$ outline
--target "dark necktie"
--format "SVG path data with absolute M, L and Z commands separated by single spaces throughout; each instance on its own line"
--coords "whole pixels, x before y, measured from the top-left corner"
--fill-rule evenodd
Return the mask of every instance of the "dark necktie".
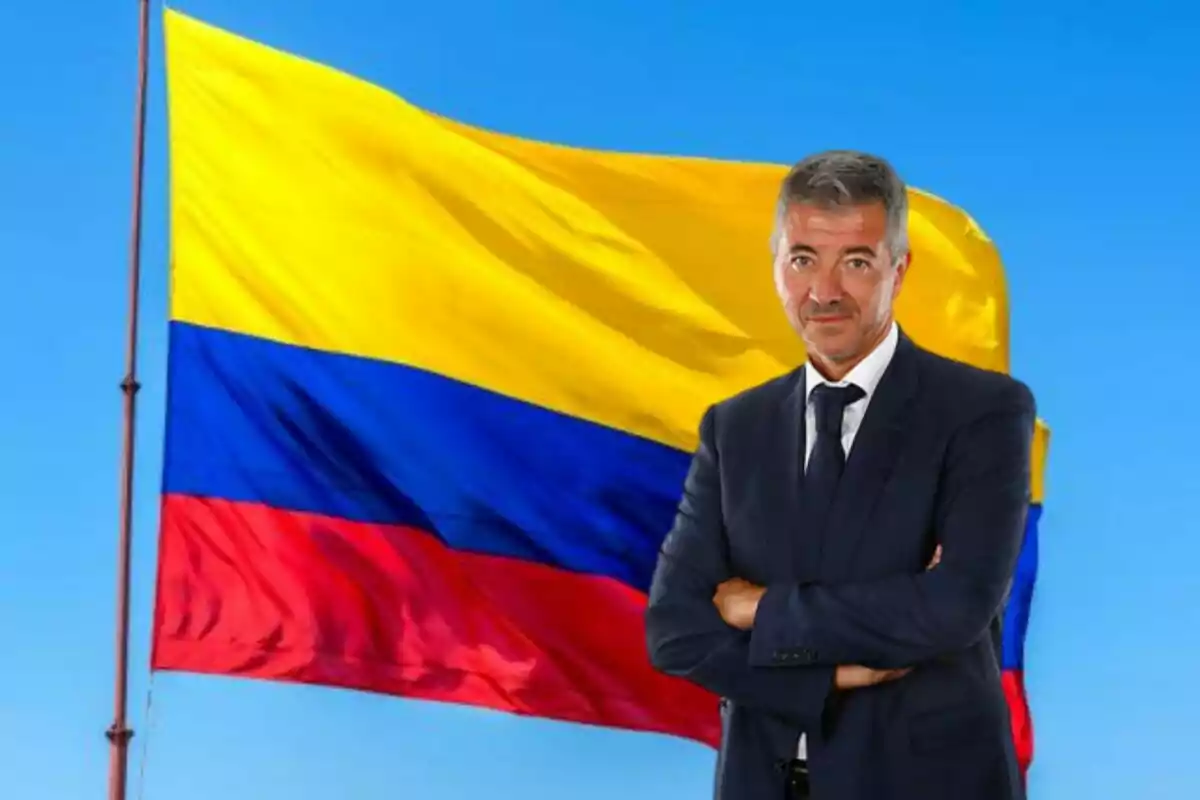
M 845 407 L 865 397 L 864 390 L 854 385 L 836 387 L 826 384 L 820 384 L 813 389 L 811 398 L 814 405 L 816 435 L 805 474 L 805 513 L 815 530 L 822 532 L 844 467 L 846 457 L 842 444 L 843 415 Z

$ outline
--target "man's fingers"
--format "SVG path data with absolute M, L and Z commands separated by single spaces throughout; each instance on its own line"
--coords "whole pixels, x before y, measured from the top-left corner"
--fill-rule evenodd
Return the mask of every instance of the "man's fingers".
M 928 570 L 932 569 L 940 563 L 942 552 L 942 546 L 938 545 L 933 556 L 926 569 Z
M 899 679 L 911 672 L 912 667 L 886 670 L 877 670 L 859 665 L 839 665 L 835 673 L 835 683 L 838 689 L 852 689 L 875 685 Z
M 879 670 L 871 670 L 870 685 L 876 685 L 893 681 L 901 678 L 911 672 L 912 668 L 903 668 L 899 669 Z
M 886 670 L 876 673 L 880 676 L 877 682 L 886 682 L 898 679 L 907 675 L 912 669 L 912 667 L 899 669 Z
M 840 665 L 836 668 L 835 675 L 835 684 L 838 689 L 849 689 L 858 688 L 862 686 L 868 685 L 870 670 L 864 667 L 855 665 Z

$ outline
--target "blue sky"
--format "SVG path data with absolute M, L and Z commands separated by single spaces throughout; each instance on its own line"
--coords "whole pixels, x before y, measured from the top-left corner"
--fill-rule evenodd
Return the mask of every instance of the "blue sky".
M 1200 795 L 1194 752 L 1200 666 L 1200 533 L 1194 503 L 1200 431 L 1186 398 L 1200 387 L 1194 365 L 1200 205 L 1198 12 L 1186 2 L 958 3 L 693 3 L 685 15 L 658 3 L 608 0 L 585 12 L 560 2 L 395 3 L 388 0 L 186 0 L 178 9 L 383 84 L 421 106 L 486 127 L 584 146 L 789 162 L 815 149 L 841 145 L 879 151 L 892 159 L 908 180 L 965 206 L 996 239 L 1009 266 L 1015 373 L 1035 387 L 1043 415 L 1053 427 L 1040 578 L 1029 638 L 1028 684 L 1038 730 L 1033 800 L 1088 797 L 1189 798 Z M 0 767 L 8 796 L 52 800 L 99 796 L 107 774 L 103 730 L 110 720 L 117 478 L 137 3 L 0 3 L 0 354 L 4 391 L 0 393 L 0 628 L 7 642 L 0 660 Z M 164 105 L 159 17 L 156 12 L 149 134 L 133 645 L 131 786 L 150 800 L 389 798 L 696 798 L 709 792 L 713 753 L 680 741 L 347 692 L 177 675 L 156 676 L 150 720 L 145 719 L 147 649 L 162 422 L 167 235 Z

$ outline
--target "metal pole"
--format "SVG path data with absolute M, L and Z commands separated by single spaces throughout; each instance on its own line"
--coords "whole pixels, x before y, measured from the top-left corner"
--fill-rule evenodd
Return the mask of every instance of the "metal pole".
M 139 308 L 140 254 L 145 117 L 148 63 L 149 0 L 139 0 L 139 34 L 134 149 L 134 165 L 131 237 L 129 245 L 128 312 L 125 361 L 127 369 L 119 387 L 123 393 L 123 448 L 120 472 L 119 539 L 117 580 L 116 639 L 116 661 L 113 722 L 106 732 L 110 745 L 109 800 L 126 800 L 128 745 L 133 733 L 126 723 L 128 663 L 131 532 L 134 460 L 136 394 L 140 388 L 136 376 L 136 363 Z

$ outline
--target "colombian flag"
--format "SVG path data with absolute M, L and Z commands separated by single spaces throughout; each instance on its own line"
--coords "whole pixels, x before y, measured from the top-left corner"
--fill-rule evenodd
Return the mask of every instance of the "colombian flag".
M 774 298 L 768 244 L 781 166 L 581 150 L 487 132 L 420 110 L 379 87 L 167 11 L 166 18 L 170 133 L 172 250 L 166 435 L 152 668 L 339 686 L 718 742 L 716 699 L 649 667 L 642 624 L 644 598 L 660 543 L 672 522 L 702 411 L 709 403 L 796 366 L 805 357 Z M 991 242 L 965 213 L 934 196 L 912 191 L 913 262 L 899 317 L 913 339 L 947 355 L 997 370 L 1008 370 L 1008 316 L 1001 263 Z M 1006 659 L 1019 738 L 1028 735 L 1020 654 L 1034 577 L 1035 514 L 1006 619 Z M 1044 429 L 1036 469 L 1040 508 Z

